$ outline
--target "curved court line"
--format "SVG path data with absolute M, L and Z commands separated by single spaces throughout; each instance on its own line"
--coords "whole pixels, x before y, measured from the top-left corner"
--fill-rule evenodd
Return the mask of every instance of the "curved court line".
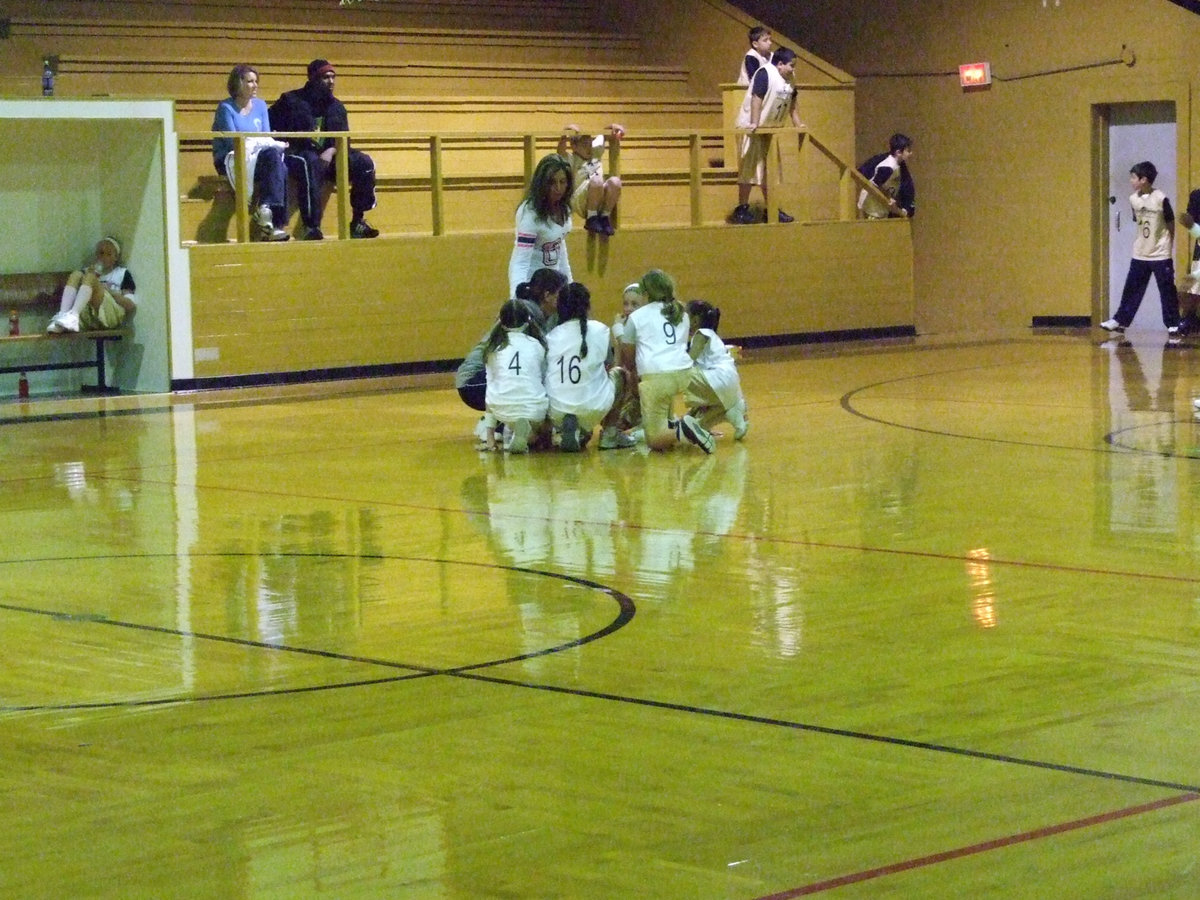
M 1160 429 L 1164 426 L 1187 425 L 1200 425 L 1195 419 L 1170 419 L 1150 424 L 1144 424 L 1115 430 L 1105 434 L 1103 440 L 1111 446 L 1127 452 L 1168 459 L 1200 459 L 1200 447 L 1193 453 L 1183 453 L 1176 450 L 1169 451 L 1152 450 L 1121 442 L 1118 438 L 1122 435 L 1149 429 Z
M 797 897 L 811 895 L 841 887 L 1011 846 L 1149 813 L 1181 804 L 1200 800 L 1200 794 L 1187 793 L 1162 799 L 1015 834 L 850 874 L 763 896 L 756 900 L 790 900 Z
M 386 659 L 346 654 L 317 648 L 301 647 L 111 619 L 100 615 L 69 613 L 0 602 L 0 610 L 95 625 L 126 629 L 287 653 L 307 655 L 333 660 L 409 670 L 409 674 L 386 678 L 322 684 L 299 687 L 147 700 L 108 701 L 89 703 L 0 706 L 0 712 L 48 711 L 150 706 L 294 694 L 388 683 L 440 675 L 452 675 L 555 654 L 599 640 L 621 629 L 631 621 L 636 613 L 636 606 L 629 596 L 603 584 L 579 577 L 524 567 L 491 563 L 423 557 L 340 553 L 288 553 L 273 555 L 291 558 L 346 559 L 419 562 L 496 569 L 552 578 L 601 592 L 614 600 L 619 608 L 616 617 L 605 626 L 593 632 L 560 644 L 507 657 L 443 668 Z M 178 559 L 177 554 L 130 554 L 76 557 L 49 557 L 36 559 L 0 560 L 0 565 L 107 560 Z M 260 557 L 260 553 L 201 553 L 188 556 L 205 558 Z
M 1110 454 L 1132 452 L 1173 458 L 1194 459 L 1199 457 L 1173 453 L 1169 454 L 1121 445 L 1109 439 L 1111 435 L 1121 432 L 1111 432 L 1103 438 L 1110 448 L 1067 445 L 974 435 L 906 424 L 866 413 L 854 406 L 853 397 L 874 388 L 943 375 L 1001 367 L 997 366 L 968 367 L 906 376 L 872 383 L 854 388 L 842 395 L 838 402 L 845 411 L 858 418 L 886 426 L 917 433 L 1004 445 L 1073 451 L 1078 452 Z M 1183 424 L 1187 420 L 1173 420 Z

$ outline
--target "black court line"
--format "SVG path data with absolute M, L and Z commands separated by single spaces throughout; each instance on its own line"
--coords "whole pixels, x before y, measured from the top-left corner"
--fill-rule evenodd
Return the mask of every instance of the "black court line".
M 1022 363 L 1003 363 L 994 365 L 965 367 L 925 373 L 880 381 L 854 388 L 842 395 L 839 402 L 844 410 L 857 418 L 894 428 L 923 434 L 1003 445 L 1099 454 L 1119 454 L 1140 453 L 1156 456 L 1168 456 L 1172 458 L 1195 459 L 1195 455 L 1166 453 L 1121 445 L 1109 439 L 1110 435 L 1103 437 L 1110 447 L 1067 445 L 969 434 L 906 424 L 866 413 L 854 406 L 854 398 L 865 391 L 907 382 L 988 369 L 1011 367 Z M 904 402 L 881 397 L 880 402 Z M 1175 420 L 1182 423 L 1186 420 Z
M 1200 786 L 1191 785 L 935 743 L 691 705 L 537 683 L 480 674 L 476 670 L 548 655 L 590 643 L 617 631 L 631 621 L 637 608 L 630 597 L 605 585 L 587 579 L 529 568 L 481 562 L 372 554 L 295 553 L 286 555 L 293 558 L 356 559 L 461 565 L 549 577 L 597 590 L 613 598 L 620 608 L 615 620 L 593 633 L 556 646 L 500 659 L 441 668 L 378 658 L 349 655 L 321 649 L 295 647 L 221 635 L 181 631 L 177 629 L 0 603 L 0 609 L 80 622 L 232 644 L 277 652 L 299 653 L 329 659 L 405 669 L 411 674 L 392 678 L 271 691 L 238 693 L 200 697 L 100 703 L 86 708 L 171 704 L 265 696 L 399 681 L 441 675 L 718 718 L 965 757 L 1167 789 L 1200 793 Z M 8 565 L 105 560 L 177 559 L 174 553 L 152 555 L 134 554 L 85 557 L 54 557 L 0 561 L 0 566 Z M 63 705 L 0 707 L 0 711 L 23 711 L 80 708 Z M 198 558 L 260 557 L 260 553 L 196 553 Z
M 950 755 L 1131 784 L 1200 794 L 1200 786 L 1046 761 L 872 733 L 681 703 L 620 695 L 577 688 L 550 685 L 485 674 L 460 672 L 453 674 L 457 677 L 495 684 L 620 703 L 649 708 L 787 729 L 835 737 L 849 738 L 878 744 Z
M 630 597 L 605 585 L 583 578 L 524 567 L 423 557 L 392 556 L 376 554 L 291 553 L 274 555 L 306 559 L 345 559 L 432 563 L 501 570 L 550 578 L 578 585 L 604 594 L 614 600 L 618 607 L 617 616 L 602 628 L 564 643 L 507 657 L 445 668 L 268 642 L 112 619 L 100 615 L 76 614 L 0 602 L 0 610 L 92 625 L 125 629 L 284 653 L 308 655 L 332 660 L 408 670 L 409 674 L 393 677 L 258 691 L 236 692 L 199 696 L 85 703 L 0 706 L 0 712 L 23 712 L 155 706 L 304 693 L 389 683 L 439 675 L 451 675 L 555 654 L 599 640 L 621 629 L 635 617 L 636 606 Z M 175 554 L 130 554 L 90 557 L 62 557 L 0 561 L 0 565 L 107 560 L 130 560 L 177 559 Z M 197 558 L 259 558 L 259 553 L 209 553 L 192 555 Z
M 1179 458 L 1190 459 L 1200 459 L 1200 446 L 1194 447 L 1189 453 L 1176 450 L 1172 442 L 1172 450 L 1156 450 L 1124 442 L 1121 438 L 1125 435 L 1149 431 L 1159 431 L 1166 427 L 1173 427 L 1178 425 L 1200 427 L 1200 421 L 1194 419 L 1168 419 L 1150 424 L 1139 425 L 1115 430 L 1104 435 L 1104 441 L 1114 447 L 1130 453 L 1169 459 Z

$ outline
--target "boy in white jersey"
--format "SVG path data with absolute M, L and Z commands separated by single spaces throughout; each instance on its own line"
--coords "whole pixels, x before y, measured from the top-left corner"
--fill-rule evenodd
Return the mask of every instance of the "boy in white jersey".
M 1118 309 L 1113 317 L 1100 323 L 1100 327 L 1108 331 L 1123 331 L 1135 318 L 1151 276 L 1155 279 L 1160 295 L 1163 322 L 1170 336 L 1177 335 L 1179 322 L 1178 298 L 1175 285 L 1173 259 L 1173 236 L 1175 217 L 1169 200 L 1163 192 L 1152 187 L 1158 171 L 1150 161 L 1142 161 L 1130 169 L 1130 184 L 1134 191 L 1130 199 L 1137 230 L 1132 252 L 1132 258 Z
M 795 66 L 795 53 L 787 48 L 781 48 L 773 54 L 771 65 L 760 67 L 751 80 L 736 121 L 737 128 L 751 132 L 742 137 L 738 182 L 738 204 L 730 217 L 734 224 L 751 224 L 758 219 L 748 205 L 752 186 L 759 185 L 766 202 L 767 193 L 765 175 L 769 136 L 753 133 L 760 127 L 777 127 L 785 125 L 788 118 L 797 129 L 803 127 L 795 104 L 796 93 L 790 82 Z M 792 218 L 781 210 L 778 216 L 780 223 L 793 222 Z
M 888 199 L 886 205 L 870 194 L 865 188 L 859 193 L 858 208 L 869 219 L 885 219 L 891 217 L 911 217 L 915 212 L 915 190 L 907 164 L 912 154 L 912 139 L 901 133 L 894 133 L 889 141 L 889 152 L 875 156 L 866 161 L 860 171 L 864 174 L 870 173 L 868 177 Z
M 770 63 L 771 51 L 773 43 L 771 32 L 763 26 L 755 26 L 749 30 L 748 37 L 750 46 L 744 57 L 737 81 L 738 86 L 748 87 L 753 76 L 760 67 Z

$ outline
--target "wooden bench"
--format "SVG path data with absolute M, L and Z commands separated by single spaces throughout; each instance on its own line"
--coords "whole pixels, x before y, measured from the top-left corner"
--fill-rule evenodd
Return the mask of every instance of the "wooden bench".
M 57 311 L 62 290 L 69 274 L 65 272 L 0 274 L 0 303 L 5 314 L 5 323 L 12 310 L 21 316 L 21 334 L 10 335 L 6 326 L 0 334 L 0 348 L 16 348 L 33 352 L 42 349 L 48 350 L 91 342 L 95 351 L 91 359 L 53 359 L 47 362 L 28 362 L 0 365 L 0 374 L 9 374 L 95 368 L 96 384 L 81 386 L 85 393 L 108 393 L 116 391 L 108 382 L 105 349 L 106 343 L 121 341 L 129 332 L 125 329 L 56 333 L 46 333 L 44 329 L 50 315 Z M 34 311 L 36 316 L 21 315 Z

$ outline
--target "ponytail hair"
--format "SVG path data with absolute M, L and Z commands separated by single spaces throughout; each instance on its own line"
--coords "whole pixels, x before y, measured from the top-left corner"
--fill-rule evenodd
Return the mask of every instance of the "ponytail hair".
M 498 318 L 485 342 L 483 355 L 485 360 L 498 350 L 508 345 L 508 333 L 520 331 L 532 337 L 545 346 L 545 339 L 541 329 L 532 317 L 530 310 L 526 303 L 519 299 L 509 299 L 501 306 Z
M 684 313 L 683 305 L 675 298 L 675 282 L 670 275 L 659 269 L 654 269 L 647 272 L 640 281 L 640 286 L 648 302 L 660 302 L 662 306 L 662 313 L 665 319 L 673 326 L 678 326 L 682 320 Z
M 696 322 L 699 328 L 705 328 L 717 332 L 721 312 L 719 308 L 703 300 L 694 300 L 688 302 L 686 309 L 690 319 Z
M 578 320 L 581 338 L 580 347 L 580 356 L 586 358 L 587 354 L 587 331 L 588 317 L 590 310 L 590 292 L 586 286 L 577 282 L 571 282 L 559 296 L 557 307 L 558 321 L 562 324 L 573 319 Z

